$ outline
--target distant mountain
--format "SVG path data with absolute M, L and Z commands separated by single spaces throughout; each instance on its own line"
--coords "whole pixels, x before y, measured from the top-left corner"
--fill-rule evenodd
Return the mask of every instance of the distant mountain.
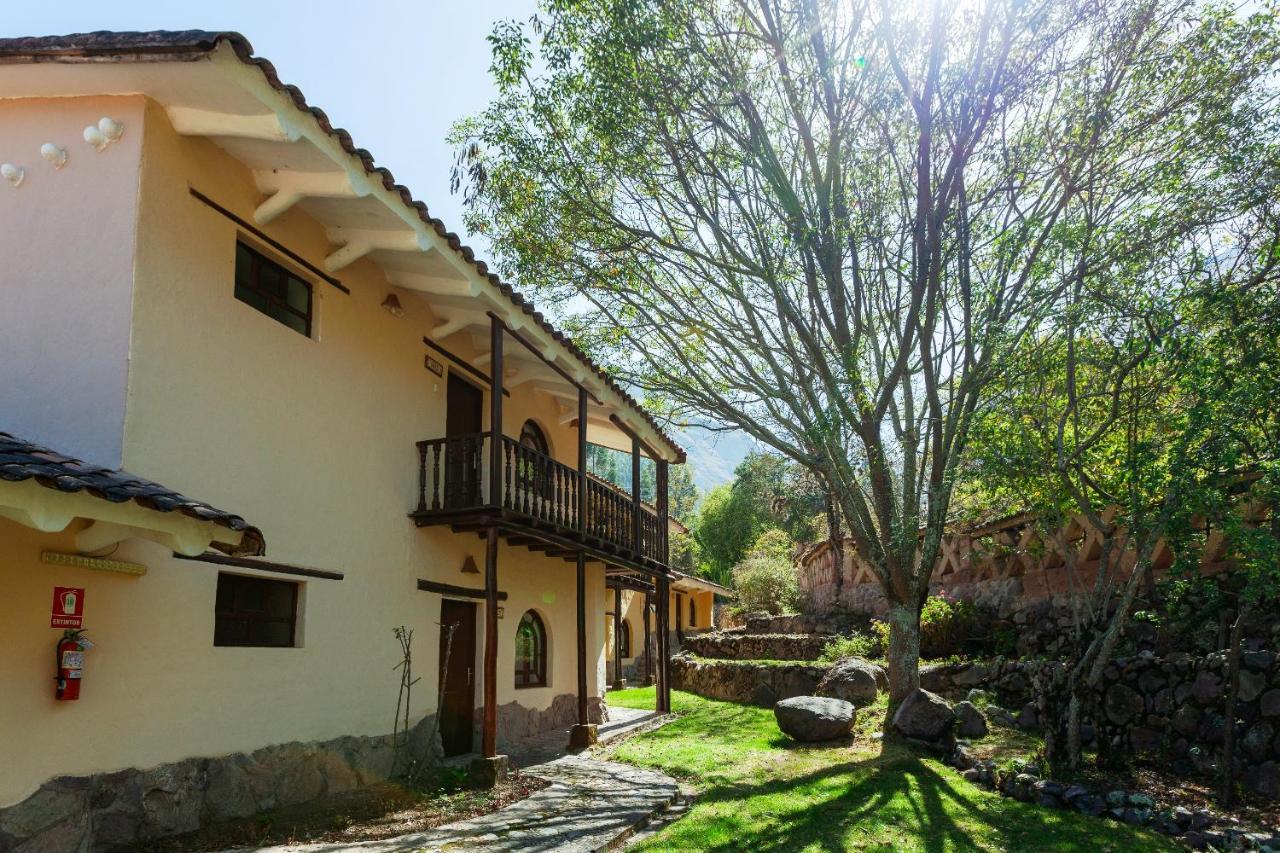
M 687 451 L 688 462 L 692 465 L 695 483 L 703 493 L 714 487 L 733 480 L 735 468 L 755 446 L 755 441 L 741 431 L 715 432 L 696 426 L 690 426 L 678 432 L 675 437 Z

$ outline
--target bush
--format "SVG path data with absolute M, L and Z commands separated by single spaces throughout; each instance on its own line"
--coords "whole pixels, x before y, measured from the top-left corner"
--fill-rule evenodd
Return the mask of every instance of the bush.
M 763 555 L 751 555 L 733 568 L 734 586 L 738 595 L 739 605 L 744 612 L 763 612 L 773 615 L 796 612 L 800 594 L 795 573 L 789 560 Z
M 965 643 L 973 637 L 978 621 L 976 609 L 970 602 L 951 598 L 944 593 L 927 598 L 921 612 L 921 656 L 927 658 L 946 658 L 960 653 Z
M 878 659 L 883 657 L 884 647 L 881 638 L 873 633 L 857 632 L 850 635 L 836 637 L 826 644 L 818 660 L 821 664 L 832 664 L 844 658 L 853 657 L 865 659 Z

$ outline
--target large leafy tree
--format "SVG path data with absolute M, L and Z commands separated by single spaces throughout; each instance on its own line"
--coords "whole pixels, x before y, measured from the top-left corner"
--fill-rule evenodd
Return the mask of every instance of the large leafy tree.
M 1195 143 L 1195 117 L 1260 84 L 1255 44 L 1209 39 L 1218 14 L 1179 0 L 982 0 L 891 3 L 878 0 L 547 0 L 532 25 L 501 24 L 492 36 L 497 99 L 484 113 L 458 126 L 458 185 L 466 187 L 470 228 L 489 235 L 504 272 L 549 300 L 616 373 L 678 419 L 689 415 L 738 429 L 808 470 L 829 489 L 854 542 L 876 574 L 890 605 L 890 700 L 897 702 L 918 685 L 919 618 L 973 419 L 1014 354 L 1065 305 L 1077 272 L 1095 263 L 1090 234 L 1104 232 L 1136 206 L 1159 206 L 1162 196 L 1132 197 L 1163 174 L 1155 146 Z

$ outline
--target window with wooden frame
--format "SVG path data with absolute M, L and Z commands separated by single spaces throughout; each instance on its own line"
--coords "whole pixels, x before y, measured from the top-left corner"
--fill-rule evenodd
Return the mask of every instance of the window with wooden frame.
M 618 641 L 619 643 L 619 656 L 622 658 L 628 658 L 632 657 L 631 648 L 631 627 L 627 619 L 622 619 L 619 625 Z
M 311 337 L 314 297 L 312 285 L 308 282 L 242 241 L 238 241 L 236 247 L 235 284 L 235 297 L 264 314 L 307 337 Z
M 291 647 L 295 644 L 299 583 L 224 573 L 218 574 L 215 609 L 215 646 Z
M 524 613 L 517 629 L 515 655 L 515 684 L 516 688 L 525 687 L 545 686 L 547 682 L 546 676 L 547 640 L 545 628 L 541 619 L 535 611 L 529 610 Z

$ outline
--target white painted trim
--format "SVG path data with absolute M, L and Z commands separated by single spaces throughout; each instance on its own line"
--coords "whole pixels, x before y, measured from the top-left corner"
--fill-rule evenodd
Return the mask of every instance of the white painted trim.
M 191 136 L 217 136 L 246 138 L 282 142 L 295 142 L 303 136 L 302 130 L 288 118 L 278 113 L 251 115 L 218 112 L 176 105 L 167 108 L 170 122 L 179 134 Z
M 157 542 L 174 551 L 190 556 L 202 553 L 215 541 L 234 547 L 240 544 L 243 534 L 210 521 L 203 521 L 178 513 L 166 513 L 148 509 L 132 501 L 115 503 L 81 492 L 63 492 L 45 487 L 34 480 L 0 481 L 0 516 L 41 532 L 52 533 L 64 531 L 77 517 L 87 519 L 95 523 L 77 536 L 77 546 L 82 550 L 97 550 L 128 538 L 141 538 Z

